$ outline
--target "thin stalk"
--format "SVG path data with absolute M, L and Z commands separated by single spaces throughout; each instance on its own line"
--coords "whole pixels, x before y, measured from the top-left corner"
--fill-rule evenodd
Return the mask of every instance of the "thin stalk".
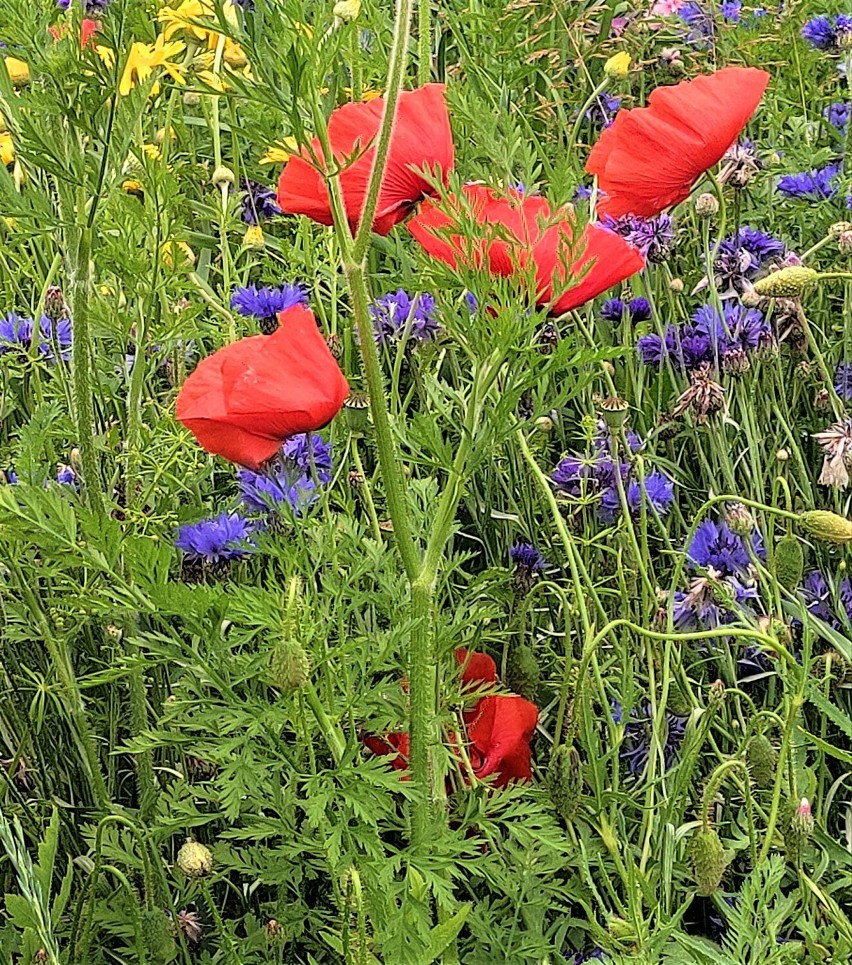
M 427 84 L 431 78 L 431 64 L 432 54 L 431 31 L 430 0 L 418 0 L 418 82 L 421 86 Z

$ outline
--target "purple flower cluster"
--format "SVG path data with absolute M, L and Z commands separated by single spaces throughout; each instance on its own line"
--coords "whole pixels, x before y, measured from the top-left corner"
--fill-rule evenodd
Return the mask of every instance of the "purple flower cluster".
M 838 396 L 845 401 L 852 401 L 852 363 L 846 361 L 842 361 L 837 364 L 835 371 L 834 386 L 835 390 Z
M 82 0 L 82 4 L 84 16 L 89 17 L 97 17 L 102 15 L 112 0 Z M 62 10 L 69 10 L 71 6 L 72 0 L 56 0 L 57 7 Z
M 601 305 L 600 314 L 604 320 L 614 323 L 620 323 L 626 311 L 630 321 L 634 324 L 649 320 L 652 315 L 650 302 L 646 298 L 638 297 L 626 302 L 617 298 L 608 299 Z
M 586 120 L 596 127 L 608 128 L 613 124 L 615 115 L 620 108 L 622 98 L 609 94 L 603 90 L 586 113 Z
M 826 107 L 823 112 L 823 116 L 829 124 L 841 134 L 845 135 L 852 112 L 852 104 L 845 101 L 834 102 Z
M 715 31 L 715 24 L 711 14 L 698 2 L 689 2 L 682 5 L 677 12 L 679 17 L 685 22 L 688 28 L 687 35 L 687 41 L 701 48 L 712 41 Z
M 175 544 L 185 555 L 188 562 L 203 563 L 210 565 L 226 561 L 242 559 L 252 552 L 253 546 L 250 537 L 252 529 L 250 521 L 239 514 L 222 512 L 217 516 L 194 523 L 181 526 Z
M 805 23 L 801 31 L 801 35 L 806 42 L 816 49 L 831 52 L 835 52 L 841 49 L 852 40 L 852 15 L 840 14 L 834 17 L 822 15 L 812 18 Z
M 704 363 L 716 364 L 720 362 L 732 371 L 743 371 L 749 365 L 749 356 L 762 347 L 770 345 L 773 339 L 771 327 L 762 313 L 756 309 L 751 309 L 728 301 L 723 307 L 722 315 L 709 303 L 698 309 L 690 322 L 680 325 L 670 323 L 662 337 L 656 333 L 643 336 L 637 342 L 638 355 L 645 364 L 660 367 L 667 358 L 672 358 L 683 370 L 692 371 Z
M 647 510 L 653 510 L 662 516 L 668 512 L 674 500 L 673 482 L 665 473 L 655 470 L 649 471 L 641 481 L 635 474 L 632 463 L 622 458 L 616 463 L 613 457 L 613 440 L 609 430 L 602 424 L 593 442 L 593 452 L 589 457 L 570 453 L 559 462 L 552 475 L 553 482 L 561 492 L 575 497 L 584 494 L 600 494 L 599 515 L 604 522 L 611 522 L 622 512 L 622 506 L 619 482 L 632 516 L 639 516 L 644 505 Z M 628 431 L 627 439 L 631 454 L 636 452 L 642 447 L 642 440 L 634 431 Z
M 283 213 L 277 203 L 275 190 L 265 184 L 246 178 L 241 178 L 240 182 L 243 193 L 241 204 L 241 217 L 244 222 L 251 225 L 258 224 Z
M 48 316 L 43 315 L 39 327 L 39 337 L 38 352 L 41 357 L 49 361 L 55 361 L 57 353 L 64 362 L 70 358 L 72 339 L 72 328 L 70 319 L 63 318 L 54 323 Z M 0 356 L 15 350 L 28 354 L 31 348 L 35 327 L 33 319 L 12 313 L 0 319 Z
M 750 226 L 742 226 L 736 233 L 723 239 L 719 244 L 714 263 L 714 273 L 716 284 L 722 298 L 734 297 L 751 287 L 751 283 L 762 270 L 784 258 L 787 252 L 785 243 L 772 235 Z
M 633 708 L 625 725 L 623 742 L 620 752 L 621 759 L 625 761 L 629 772 L 634 776 L 640 776 L 646 769 L 650 755 L 653 720 L 651 704 L 647 703 L 641 708 Z M 664 766 L 668 770 L 675 762 L 686 732 L 688 717 L 666 712 L 666 732 L 663 746 Z M 621 723 L 624 714 L 619 702 L 613 702 L 612 716 L 615 723 Z
M 411 296 L 402 288 L 395 293 L 390 293 L 375 300 L 370 308 L 375 340 L 378 345 L 387 345 L 396 339 L 405 338 L 421 343 L 432 340 L 436 337 L 440 327 L 436 317 L 434 297 L 426 293 L 421 293 Z
M 799 200 L 818 202 L 834 198 L 838 192 L 836 180 L 841 171 L 841 165 L 837 163 L 832 163 L 819 168 L 784 176 L 780 178 L 776 187 L 779 192 L 789 198 Z
M 270 462 L 265 472 L 259 473 L 244 468 L 238 471 L 237 477 L 243 503 L 251 512 L 276 513 L 284 506 L 289 506 L 297 516 L 319 496 L 317 488 L 328 483 L 332 477 L 332 448 L 319 435 L 303 433 L 293 436 L 285 441 L 278 456 Z
M 837 584 L 835 593 L 824 576 L 819 570 L 812 570 L 805 575 L 799 592 L 809 612 L 832 628 L 839 630 L 852 620 L 852 583 L 847 576 Z
M 738 23 L 741 17 L 742 5 L 741 0 L 723 0 L 720 7 L 720 11 L 723 17 L 727 22 L 734 23 Z
M 746 537 L 733 531 L 725 520 L 704 519 L 698 527 L 686 551 L 688 568 L 697 575 L 693 578 L 688 592 L 676 591 L 674 597 L 674 622 L 678 629 L 714 628 L 732 622 L 738 608 L 744 607 L 747 601 L 756 599 L 755 574 L 752 558 L 765 559 L 765 550 L 760 532 L 754 530 Z
M 304 288 L 298 284 L 286 284 L 279 287 L 258 287 L 254 285 L 236 288 L 231 298 L 231 307 L 241 315 L 256 318 L 267 335 L 270 328 L 273 332 L 277 326 L 277 315 L 296 305 L 307 305 L 308 301 Z
M 639 250 L 650 263 L 663 263 L 670 253 L 674 237 L 674 228 L 671 216 L 663 213 L 655 218 L 647 219 L 628 214 L 617 217 L 606 216 L 601 220 L 601 225 L 624 238 L 629 244 Z

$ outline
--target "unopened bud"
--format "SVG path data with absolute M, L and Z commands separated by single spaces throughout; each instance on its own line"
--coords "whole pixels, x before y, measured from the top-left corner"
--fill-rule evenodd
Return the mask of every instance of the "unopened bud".
M 535 420 L 535 425 L 538 431 L 545 433 L 551 433 L 555 427 L 554 421 L 548 416 L 542 416 Z
M 706 192 L 697 196 L 694 203 L 695 210 L 699 217 L 711 217 L 717 214 L 719 210 L 719 201 L 713 194 Z
M 172 961 L 177 952 L 177 948 L 172 923 L 168 915 L 160 908 L 149 908 L 142 911 L 140 918 L 140 930 L 145 950 L 150 960 L 156 962 L 165 962 Z
M 201 96 L 199 93 L 192 91 L 186 91 L 183 95 L 183 102 L 186 107 L 197 107 L 201 102 Z
M 732 531 L 739 536 L 747 536 L 751 534 L 754 528 L 754 521 L 752 516 L 746 506 L 741 503 L 732 503 L 727 508 L 725 514 L 725 520 Z
M 708 692 L 708 701 L 712 704 L 719 704 L 724 700 L 725 694 L 725 686 L 723 681 L 717 678 L 710 686 Z
M 214 186 L 219 187 L 224 184 L 231 186 L 235 183 L 235 176 L 233 171 L 229 168 L 223 165 L 219 165 L 214 171 L 212 176 L 211 181 Z
M 44 310 L 44 314 L 54 322 L 67 317 L 68 312 L 64 297 L 62 290 L 57 286 L 53 285 L 48 287 L 45 295 Z
M 269 936 L 273 938 L 279 937 L 282 933 L 282 927 L 278 920 L 274 919 L 270 919 L 265 926 L 266 931 Z
M 776 451 L 776 460 L 780 462 L 785 462 L 789 460 L 790 456 L 789 452 L 786 448 L 782 448 Z
M 541 682 L 541 669 L 532 648 L 523 643 L 515 645 L 511 648 L 507 662 L 506 682 L 510 690 L 531 701 L 536 702 Z
M 818 539 L 826 542 L 843 544 L 852 541 L 852 521 L 830 511 L 811 510 L 800 514 L 798 521 L 800 526 L 808 533 Z
M 310 665 L 309 657 L 300 642 L 292 637 L 284 636 L 273 649 L 270 665 L 270 676 L 272 683 L 286 693 L 295 691 L 303 687 L 309 679 Z
M 716 830 L 711 827 L 704 827 L 694 834 L 689 845 L 689 853 L 693 876 L 696 882 L 698 896 L 709 897 L 718 890 L 729 862 L 728 854 Z
M 213 855 L 207 847 L 191 838 L 188 838 L 177 854 L 176 865 L 186 876 L 194 878 L 201 878 L 209 876 L 212 872 L 213 866 Z
M 333 333 L 326 336 L 326 343 L 332 356 L 337 360 L 341 359 L 343 355 L 343 342 L 339 335 Z
M 760 306 L 765 300 L 753 290 L 749 289 L 744 291 L 740 297 L 740 301 L 742 305 L 748 308 L 755 308 Z
M 756 734 L 750 739 L 746 748 L 746 761 L 753 779 L 758 787 L 768 788 L 773 786 L 777 771 L 778 755 L 773 745 L 764 734 Z
M 627 52 L 621 51 L 610 57 L 604 64 L 604 72 L 607 78 L 614 80 L 620 80 L 626 78 L 629 74 L 631 62 L 631 57 Z
M 546 777 L 547 787 L 552 801 L 565 822 L 570 822 L 576 814 L 580 803 L 582 790 L 582 775 L 581 762 L 577 749 L 561 744 L 552 754 Z
M 684 283 L 682 279 L 678 278 L 673 278 L 669 283 L 669 287 L 671 291 L 677 294 L 684 292 Z
M 805 266 L 791 266 L 774 272 L 754 283 L 754 291 L 762 296 L 776 298 L 797 298 L 803 294 L 819 280 L 819 273 L 813 269 Z
M 82 459 L 80 449 L 77 447 L 72 447 L 69 452 L 69 464 L 74 471 L 78 474 L 82 472 Z
M 781 586 L 791 591 L 800 584 L 804 567 L 804 550 L 799 540 L 793 533 L 788 533 L 778 541 L 775 547 L 774 558 L 774 571 L 776 579 Z

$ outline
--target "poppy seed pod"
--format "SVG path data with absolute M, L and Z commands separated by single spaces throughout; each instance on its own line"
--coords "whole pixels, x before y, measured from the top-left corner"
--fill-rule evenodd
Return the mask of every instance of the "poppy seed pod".
M 204 845 L 196 841 L 192 838 L 188 838 L 179 851 L 176 860 L 176 865 L 183 873 L 192 878 L 201 878 L 209 876 L 212 872 L 213 866 L 213 856 L 209 849 Z
M 852 521 L 832 512 L 826 511 L 813 510 L 802 513 L 799 517 L 799 525 L 808 533 L 818 539 L 826 542 L 842 544 L 852 541 Z
M 698 896 L 709 897 L 717 891 L 729 863 L 729 856 L 718 834 L 714 828 L 707 826 L 695 832 L 689 843 L 689 855 L 694 879 L 696 883 Z
M 754 283 L 754 291 L 760 296 L 775 298 L 798 298 L 816 283 L 819 279 L 819 274 L 816 270 L 803 266 L 792 266 L 775 271 Z

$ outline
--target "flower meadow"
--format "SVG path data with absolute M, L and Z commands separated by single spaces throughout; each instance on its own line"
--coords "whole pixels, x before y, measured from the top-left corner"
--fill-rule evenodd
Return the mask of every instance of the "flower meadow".
M 0 21 L 0 839 L 0 962 L 410 965 L 585 962 L 753 965 L 852 961 L 852 495 L 852 8 L 829 2 L 545 0 L 3 0 Z

